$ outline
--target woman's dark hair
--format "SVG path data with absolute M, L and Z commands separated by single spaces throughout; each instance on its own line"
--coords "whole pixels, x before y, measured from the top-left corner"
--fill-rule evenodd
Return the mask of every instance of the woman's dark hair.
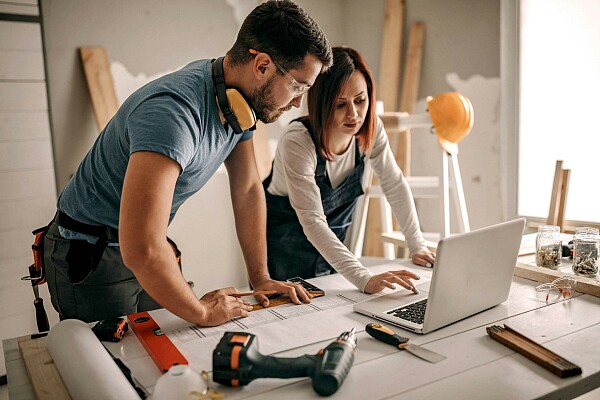
M 323 65 L 323 71 L 331 65 L 332 57 L 331 48 L 327 39 L 324 34 L 315 22 L 303 9 L 293 2 L 288 0 L 269 0 L 255 8 L 245 19 L 238 33 L 237 39 L 232 47 L 227 53 L 233 66 L 248 63 L 254 56 L 248 51 L 252 49 L 266 53 L 286 70 L 294 69 L 300 66 L 308 54 L 314 55 Z
M 375 102 L 376 97 L 374 80 L 370 70 L 362 56 L 356 50 L 346 47 L 333 47 L 333 65 L 328 71 L 319 75 L 307 95 L 307 102 L 309 118 L 318 152 L 327 160 L 331 160 L 333 155 L 330 149 L 328 132 L 333 122 L 335 108 L 344 86 L 354 72 L 359 71 L 364 76 L 367 87 L 367 97 L 369 101 L 369 105 L 365 119 L 362 126 L 356 135 L 359 140 L 360 149 L 366 154 L 370 151 L 374 140 L 376 123 Z

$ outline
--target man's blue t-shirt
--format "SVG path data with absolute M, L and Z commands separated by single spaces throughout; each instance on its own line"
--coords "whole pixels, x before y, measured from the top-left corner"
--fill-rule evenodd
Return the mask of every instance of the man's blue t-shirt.
M 213 84 L 210 60 L 200 60 L 192 63 L 180 70 L 152 81 L 132 94 L 124 103 L 102 132 L 59 197 L 58 208 L 73 218 L 87 224 L 109 226 L 118 229 L 120 203 L 125 174 L 130 155 L 139 151 L 150 151 L 160 153 L 178 162 L 182 170 L 177 180 L 170 215 L 170 222 L 182 203 L 205 185 L 231 152 L 238 142 L 250 139 L 253 135 L 249 130 L 238 136 L 231 129 L 225 130 L 219 117 Z

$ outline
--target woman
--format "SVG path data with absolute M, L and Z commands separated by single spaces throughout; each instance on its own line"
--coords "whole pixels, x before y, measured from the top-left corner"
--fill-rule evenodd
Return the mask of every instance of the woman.
M 273 279 L 283 280 L 295 276 L 306 278 L 338 272 L 365 293 L 376 293 L 387 287 L 394 289 L 396 284 L 417 292 L 411 280 L 420 278 L 407 270 L 393 271 L 373 275 L 342 243 L 350 226 L 357 199 L 363 192 L 363 178 L 366 162 L 370 162 L 407 239 L 413 263 L 424 266 L 435 261 L 435 255 L 426 248 L 420 229 L 411 191 L 392 155 L 382 121 L 375 115 L 375 87 L 371 73 L 362 56 L 354 49 L 336 46 L 333 50 L 334 62 L 329 71 L 319 76 L 307 95 L 309 116 L 292 122 L 279 142 L 271 174 L 265 181 L 267 204 L 267 235 L 269 271 Z

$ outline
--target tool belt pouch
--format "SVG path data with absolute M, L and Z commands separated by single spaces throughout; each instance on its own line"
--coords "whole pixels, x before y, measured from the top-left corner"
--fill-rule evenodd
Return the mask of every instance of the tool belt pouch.
M 75 284 L 83 282 L 98 266 L 101 260 L 105 250 L 109 243 L 106 238 L 100 237 L 96 243 L 94 244 L 84 240 L 70 240 L 69 248 L 65 257 L 68 267 L 67 271 L 70 281 Z M 166 238 L 172 248 L 180 269 L 181 269 L 181 253 L 173 240 Z
M 95 270 L 99 263 L 108 244 L 107 239 L 99 238 L 95 244 L 82 240 L 69 240 L 69 248 L 65 257 L 68 267 L 67 271 L 70 281 L 75 284 L 80 283 Z
M 33 264 L 30 265 L 28 269 L 29 273 L 29 278 L 33 287 L 39 285 L 46 283 L 46 273 L 44 265 L 44 240 L 51 224 L 48 225 L 37 229 L 31 232 L 34 236 L 34 241 L 32 245 L 33 259 Z

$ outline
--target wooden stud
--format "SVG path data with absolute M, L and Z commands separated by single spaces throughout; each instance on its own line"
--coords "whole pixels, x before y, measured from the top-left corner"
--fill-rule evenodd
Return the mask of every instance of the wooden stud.
M 380 63 L 379 84 L 377 90 L 378 100 L 384 101 L 384 108 L 390 111 L 398 111 L 398 100 L 401 66 L 401 54 L 403 23 L 404 9 L 405 0 L 386 0 L 385 16 Z
M 555 165 L 555 169 L 550 205 L 547 221 L 547 224 L 552 225 L 557 225 L 558 219 L 558 208 L 560 201 L 560 196 L 562 176 L 562 170 L 563 160 L 557 160 Z
M 422 22 L 416 22 L 411 24 L 409 34 L 405 68 L 404 70 L 400 108 L 402 112 L 414 113 L 416 104 L 418 100 L 423 53 L 425 29 L 425 24 Z M 395 144 L 396 146 L 395 155 L 395 159 L 405 176 L 411 176 L 411 134 L 410 130 L 397 132 Z M 401 257 L 408 257 L 407 247 L 399 247 L 398 255 Z M 393 218 L 393 228 L 396 231 L 400 229 L 397 219 Z
M 18 337 L 18 343 L 21 354 L 37 400 L 63 400 L 71 398 L 44 342 L 43 338 L 33 339 L 28 336 Z
M 118 110 L 119 106 L 110 69 L 107 53 L 104 48 L 80 47 L 80 54 L 93 108 L 97 126 L 100 132 L 102 130 Z
M 418 100 L 418 96 L 422 63 L 424 40 L 425 26 L 424 22 L 416 22 L 411 25 L 409 33 L 406 62 L 403 79 L 401 100 L 400 105 L 400 111 L 414 113 L 416 104 Z M 397 161 L 405 176 L 409 176 L 411 173 L 410 168 L 411 162 L 410 158 L 411 152 L 410 129 L 399 134 L 395 155 Z
M 570 176 L 570 170 L 566 169 L 563 169 L 563 160 L 557 160 L 555 166 L 555 170 L 551 195 L 550 206 L 548 216 L 546 223 L 550 225 L 555 225 L 560 227 L 562 232 L 565 228 L 565 216 Z
M 557 222 L 558 227 L 559 225 L 561 232 L 565 224 L 565 216 L 567 201 L 568 192 L 570 177 L 570 169 L 563 169 L 561 173 L 561 178 L 560 199 L 558 209 Z
M 400 82 L 402 37 L 405 0 L 386 0 L 384 23 L 380 64 L 379 84 L 377 88 L 377 99 L 384 102 L 384 109 L 390 111 L 398 111 L 399 84 Z M 364 236 L 364 256 L 383 256 L 383 242 L 380 236 L 382 232 L 381 221 L 382 206 L 379 202 L 386 201 L 378 198 L 367 198 L 363 206 L 367 208 L 367 223 Z M 378 185 L 378 180 L 374 177 L 370 185 Z M 390 135 L 390 140 L 394 139 Z

